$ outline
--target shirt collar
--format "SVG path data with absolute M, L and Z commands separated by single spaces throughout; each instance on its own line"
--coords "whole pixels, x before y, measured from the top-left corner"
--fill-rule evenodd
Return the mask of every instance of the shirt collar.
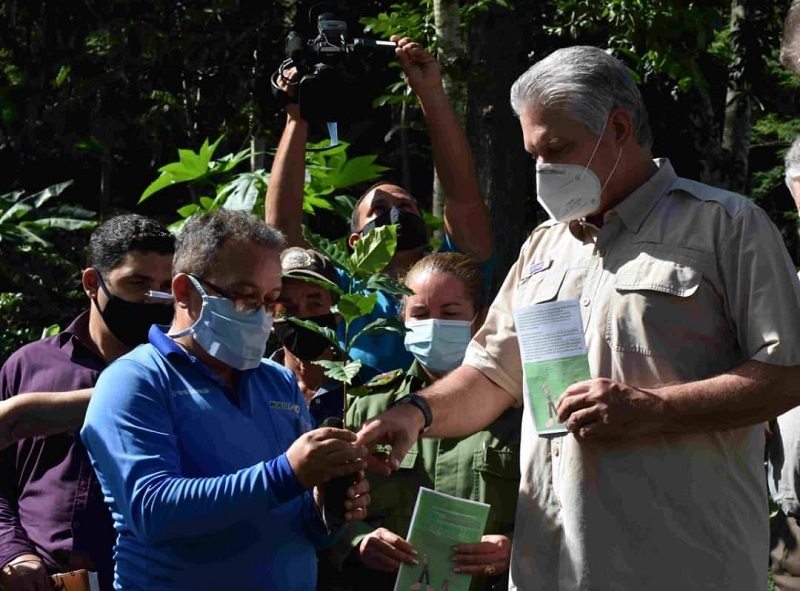
M 59 347 L 67 353 L 73 360 L 79 349 L 81 354 L 87 353 L 98 361 L 102 362 L 103 368 L 107 365 L 100 354 L 96 346 L 91 338 L 89 327 L 90 311 L 86 310 L 76 317 L 64 331 L 58 335 L 58 339 Z
M 654 162 L 658 169 L 648 180 L 629 195 L 612 210 L 606 213 L 606 216 L 616 215 L 630 232 L 634 233 L 638 231 L 652 209 L 662 196 L 667 193 L 677 178 L 675 171 L 668 159 L 655 159 Z M 608 222 L 608 216 L 604 219 Z
M 203 362 L 198 358 L 194 356 L 184 349 L 168 336 L 171 326 L 152 325 L 149 331 L 148 338 L 150 343 L 164 358 L 173 357 L 184 360 L 188 362 L 207 377 L 215 382 L 223 389 L 230 389 L 227 385 L 221 381 L 219 377 Z M 255 370 L 238 370 L 235 380 L 239 379 L 239 384 L 245 376 Z

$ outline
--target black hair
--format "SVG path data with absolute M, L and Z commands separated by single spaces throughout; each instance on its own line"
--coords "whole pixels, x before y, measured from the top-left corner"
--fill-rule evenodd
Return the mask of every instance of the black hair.
M 90 238 L 87 250 L 87 266 L 93 267 L 102 272 L 108 272 L 120 265 L 126 254 L 134 251 L 141 252 L 152 252 L 163 255 L 172 255 L 175 250 L 175 238 L 165 226 L 150 218 L 137 214 L 124 214 L 109 219 L 95 229 Z

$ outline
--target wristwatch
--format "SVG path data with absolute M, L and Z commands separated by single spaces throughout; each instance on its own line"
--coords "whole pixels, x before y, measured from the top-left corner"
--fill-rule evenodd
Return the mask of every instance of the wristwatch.
M 411 404 L 420 410 L 424 416 L 424 425 L 419 434 L 420 436 L 426 433 L 430 429 L 433 418 L 431 409 L 427 401 L 415 393 L 412 393 L 397 400 L 391 404 L 390 408 L 396 406 L 406 404 Z

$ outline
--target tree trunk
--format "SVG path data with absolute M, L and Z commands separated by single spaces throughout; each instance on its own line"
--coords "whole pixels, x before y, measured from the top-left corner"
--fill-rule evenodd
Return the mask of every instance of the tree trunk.
M 726 97 L 725 115 L 722 146 L 725 154 L 724 183 L 727 189 L 743 194 L 747 189 L 748 165 L 750 146 L 750 135 L 752 124 L 750 94 L 747 71 L 747 53 L 749 34 L 747 29 L 745 0 L 732 0 L 730 22 L 733 56 L 730 72 Z
M 453 75 L 457 71 L 456 64 L 461 63 L 464 49 L 461 34 L 459 0 L 434 0 L 434 21 L 438 47 L 437 58 L 442 68 L 443 88 L 456 114 L 463 125 L 465 117 L 466 91 L 466 82 Z M 433 214 L 439 217 L 443 217 L 445 195 L 435 168 L 434 171 L 432 206 Z M 444 235 L 438 235 L 438 239 L 442 239 Z
M 530 39 L 521 37 L 530 30 L 519 25 L 523 5 L 517 4 L 514 11 L 492 9 L 471 23 L 469 40 L 472 77 L 469 81 L 467 129 L 475 159 L 482 194 L 489 208 L 497 258 L 494 285 L 498 287 L 517 258 L 519 250 L 527 235 L 536 224 L 537 212 L 531 198 L 535 193 L 535 179 L 531 162 L 524 150 L 521 128 L 510 107 L 509 93 L 511 85 L 527 66 L 526 48 L 530 43 Z

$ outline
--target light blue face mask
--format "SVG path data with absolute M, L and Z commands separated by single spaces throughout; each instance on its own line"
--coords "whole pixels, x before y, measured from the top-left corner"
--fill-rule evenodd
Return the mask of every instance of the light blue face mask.
M 420 363 L 432 372 L 448 372 L 459 366 L 463 361 L 467 347 L 471 339 L 471 321 L 453 320 L 444 320 L 431 318 L 424 320 L 411 320 L 406 322 L 405 347 Z
M 267 340 L 272 327 L 273 317 L 262 308 L 254 311 L 236 311 L 234 302 L 228 298 L 209 296 L 198 281 L 194 277 L 188 276 L 202 298 L 202 309 L 196 322 L 189 328 L 176 334 L 167 335 L 174 339 L 191 334 L 199 346 L 214 358 L 231 367 L 240 370 L 253 369 L 259 365 L 263 357 Z

